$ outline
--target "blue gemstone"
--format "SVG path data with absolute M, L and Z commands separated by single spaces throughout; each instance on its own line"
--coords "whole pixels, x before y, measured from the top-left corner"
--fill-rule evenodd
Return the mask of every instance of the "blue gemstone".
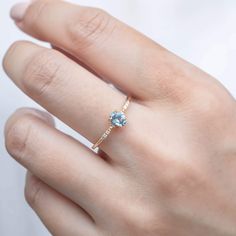
M 125 126 L 127 124 L 127 120 L 125 114 L 123 112 L 119 112 L 115 111 L 116 112 L 112 112 L 110 116 L 110 119 L 113 126 L 120 127 Z

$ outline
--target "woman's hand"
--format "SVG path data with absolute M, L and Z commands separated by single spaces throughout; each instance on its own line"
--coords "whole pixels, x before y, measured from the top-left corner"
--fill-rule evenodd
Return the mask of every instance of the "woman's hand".
M 11 117 L 6 126 L 6 145 L 9 152 L 17 161 L 29 170 L 26 185 L 26 198 L 52 234 L 56 236 L 73 236 L 77 235 L 100 236 L 114 235 L 119 236 L 190 236 L 236 236 L 236 111 L 235 100 L 215 79 L 161 47 L 152 41 L 101 10 L 78 6 L 59 1 L 40 0 L 27 7 L 22 5 L 12 9 L 12 16 L 23 31 L 37 38 L 51 43 L 58 50 L 44 48 L 29 42 L 17 42 L 9 49 L 4 60 L 4 69 L 18 87 L 53 114 L 94 143 L 109 126 L 107 119 L 112 110 L 120 109 L 125 100 L 125 94 L 131 95 L 133 99 L 127 111 L 128 125 L 120 129 L 114 129 L 108 138 L 101 144 L 101 151 L 97 154 L 72 138 L 55 129 L 50 116 L 34 110 L 24 109 L 19 111 Z M 124 93 L 109 86 L 107 82 L 113 84 Z

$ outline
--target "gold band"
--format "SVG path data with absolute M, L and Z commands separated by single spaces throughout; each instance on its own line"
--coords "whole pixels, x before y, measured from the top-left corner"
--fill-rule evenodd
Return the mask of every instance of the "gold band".
M 115 125 L 111 123 L 109 127 L 104 133 L 92 147 L 92 149 L 96 149 L 109 135 L 113 129 L 113 128 L 117 127 Z M 124 112 L 128 109 L 131 99 L 131 97 L 127 97 L 127 98 L 124 105 L 123 106 L 121 111 L 119 112 L 124 113 L 126 113 Z

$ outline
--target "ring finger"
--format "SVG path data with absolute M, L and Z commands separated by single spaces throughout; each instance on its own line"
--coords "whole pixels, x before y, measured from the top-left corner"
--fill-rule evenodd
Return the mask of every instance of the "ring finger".
M 61 53 L 51 49 L 47 49 L 28 42 L 17 42 L 9 50 L 5 58 L 4 63 L 5 70 L 15 83 L 26 93 L 52 113 L 67 124 L 94 143 L 108 127 L 108 122 L 107 120 L 109 113 L 116 109 L 120 109 L 126 97 L 121 93 L 114 89 L 91 73 L 68 58 Z M 104 150 L 109 152 L 109 145 L 104 145 Z M 120 132 L 113 132 L 118 135 Z

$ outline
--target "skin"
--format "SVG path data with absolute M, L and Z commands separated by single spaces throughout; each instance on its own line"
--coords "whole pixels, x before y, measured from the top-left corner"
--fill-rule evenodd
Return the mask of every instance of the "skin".
M 26 199 L 48 229 L 55 236 L 76 236 L 80 235 L 99 236 L 173 236 L 236 236 L 236 109 L 235 100 L 222 85 L 209 75 L 178 57 L 138 32 L 122 23 L 102 10 L 74 5 L 62 1 L 40 0 L 34 2 L 27 10 L 23 18 L 16 21 L 17 26 L 26 33 L 54 45 L 54 49 L 45 48 L 29 42 L 15 42 L 6 54 L 3 65 L 7 74 L 20 89 L 49 111 L 93 143 L 99 138 L 109 125 L 107 120 L 111 111 L 121 108 L 125 100 L 125 94 L 131 95 L 133 99 L 127 111 L 128 125 L 124 128 L 113 130 L 110 136 L 102 144 L 98 153 L 94 152 L 76 140 L 56 129 L 49 115 L 32 109 L 20 109 L 7 121 L 5 133 L 7 150 L 16 160 L 28 170 L 25 193 Z M 108 83 L 114 84 L 119 90 L 112 88 Z

